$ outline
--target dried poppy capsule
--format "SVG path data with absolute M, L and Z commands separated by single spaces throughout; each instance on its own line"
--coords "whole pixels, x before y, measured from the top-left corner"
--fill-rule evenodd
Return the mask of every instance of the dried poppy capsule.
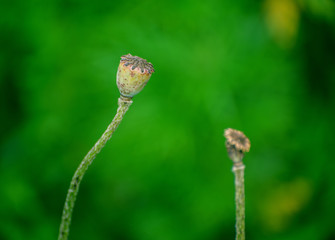
M 250 148 L 250 140 L 245 136 L 243 132 L 233 129 L 229 128 L 224 131 L 224 135 L 226 138 L 226 146 L 228 153 L 230 157 L 233 161 L 234 163 L 238 163 L 241 162 L 245 152 L 249 152 Z
M 153 66 L 150 62 L 137 56 L 133 56 L 130 54 L 121 57 L 120 66 L 119 64 L 117 75 L 117 85 L 121 95 L 125 97 L 131 98 L 137 94 L 142 90 L 149 80 L 154 70 Z

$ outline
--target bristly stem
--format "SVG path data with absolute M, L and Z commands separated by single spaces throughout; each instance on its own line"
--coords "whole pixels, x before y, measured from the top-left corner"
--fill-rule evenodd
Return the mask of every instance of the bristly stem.
M 90 164 L 92 163 L 96 156 L 101 150 L 105 146 L 106 142 L 110 139 L 122 120 L 125 114 L 129 108 L 133 101 L 129 98 L 123 97 L 121 96 L 118 101 L 118 107 L 117 112 L 113 120 L 101 137 L 87 154 L 84 158 L 79 166 L 75 172 L 69 187 L 64 206 L 59 233 L 58 240 L 67 240 L 69 233 L 72 214 L 74 206 L 78 192 L 80 183 L 82 179 Z
M 245 240 L 245 199 L 244 178 L 244 172 L 245 166 L 242 161 L 234 164 L 232 171 L 234 172 L 235 180 L 235 194 L 236 214 L 236 240 Z

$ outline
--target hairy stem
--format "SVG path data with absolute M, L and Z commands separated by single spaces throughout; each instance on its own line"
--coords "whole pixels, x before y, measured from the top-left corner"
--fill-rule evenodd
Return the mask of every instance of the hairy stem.
M 244 181 L 244 173 L 245 165 L 241 162 L 239 162 L 234 164 L 234 166 L 232 170 L 234 172 L 235 178 L 235 194 L 236 214 L 236 240 L 245 240 L 245 202 Z
M 64 240 L 68 239 L 72 214 L 74 206 L 78 192 L 80 183 L 82 179 L 90 164 L 92 163 L 96 156 L 101 150 L 105 146 L 106 142 L 110 139 L 122 120 L 125 114 L 129 108 L 132 103 L 131 98 L 126 98 L 121 96 L 118 101 L 119 106 L 116 114 L 113 120 L 106 130 L 100 138 L 87 154 L 84 158 L 79 166 L 75 172 L 69 187 L 64 206 L 59 233 L 58 240 Z

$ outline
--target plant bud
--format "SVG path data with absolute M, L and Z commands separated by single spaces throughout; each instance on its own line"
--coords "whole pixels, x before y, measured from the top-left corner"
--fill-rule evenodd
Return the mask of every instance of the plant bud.
M 133 56 L 130 54 L 121 57 L 120 64 L 118 68 L 117 77 L 117 85 L 121 95 L 125 97 L 131 98 L 137 94 L 142 90 L 149 80 L 154 70 L 153 66 L 150 62 L 137 56 Z

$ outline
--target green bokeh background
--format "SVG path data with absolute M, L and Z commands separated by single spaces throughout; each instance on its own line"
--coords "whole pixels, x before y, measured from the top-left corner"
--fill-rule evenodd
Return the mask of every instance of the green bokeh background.
M 28 239 L 56 239 L 67 189 L 73 174 L 83 157 L 103 132 L 115 114 L 119 95 L 115 82 L 116 71 L 121 55 L 130 53 L 147 59 L 153 63 L 156 71 L 143 91 L 134 98 L 134 103 L 114 135 L 92 165 L 83 180 L 74 212 L 70 239 L 165 240 L 205 240 L 234 239 L 234 192 L 232 166 L 224 146 L 223 129 L 230 127 L 244 131 L 251 141 L 251 151 L 246 156 L 246 239 L 283 239 L 326 240 L 335 239 L 335 187 L 333 150 L 335 129 L 335 5 L 333 0 L 194 1 L 190 0 L 168 1 L 126 1 L 50 0 L 46 1 L 2 0 L 0 8 L 0 239 L 9 240 Z

